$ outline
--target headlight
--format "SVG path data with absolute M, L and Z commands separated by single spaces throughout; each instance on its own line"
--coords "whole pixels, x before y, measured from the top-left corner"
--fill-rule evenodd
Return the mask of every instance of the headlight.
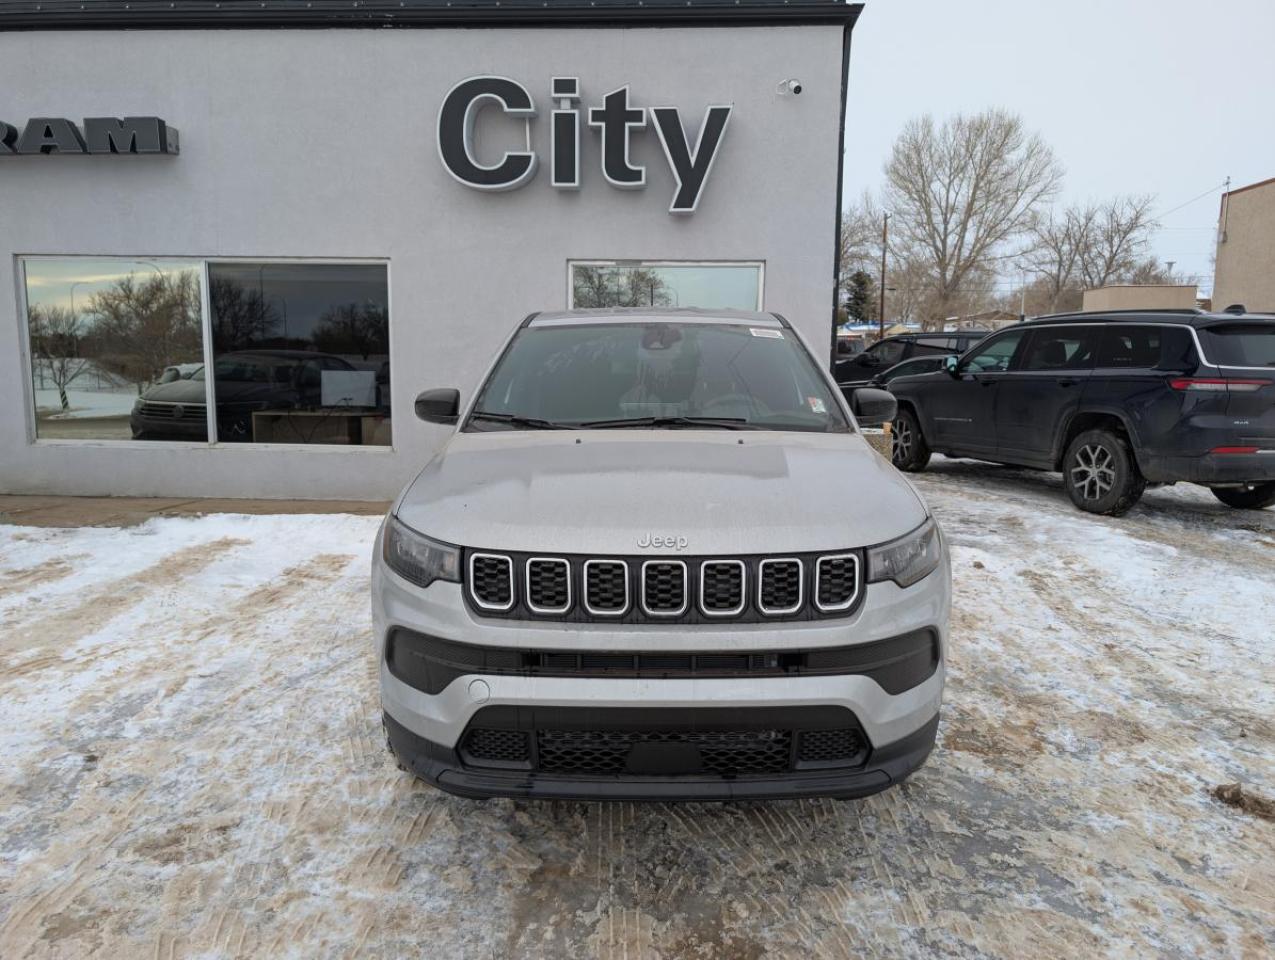
M 387 520 L 383 538 L 383 558 L 389 567 L 406 579 L 422 587 L 428 586 L 436 580 L 460 582 L 460 548 L 429 539 L 405 526 L 391 515 Z
M 933 518 L 929 518 L 919 527 L 903 537 L 880 546 L 868 550 L 868 582 L 892 580 L 902 587 L 908 587 L 925 577 L 937 567 L 941 558 L 941 547 L 938 527 Z

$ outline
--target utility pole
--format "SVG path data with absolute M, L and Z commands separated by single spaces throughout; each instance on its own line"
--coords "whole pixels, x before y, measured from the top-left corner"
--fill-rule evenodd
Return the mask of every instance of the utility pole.
M 885 324 L 886 278 L 886 263 L 888 243 L 888 223 L 891 215 L 887 212 L 883 216 L 883 222 L 881 256 L 879 295 L 879 340 L 884 338 Z

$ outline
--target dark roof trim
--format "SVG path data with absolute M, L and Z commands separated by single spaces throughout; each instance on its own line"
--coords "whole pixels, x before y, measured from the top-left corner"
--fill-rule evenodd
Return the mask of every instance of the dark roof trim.
M 351 27 L 384 28 L 556 26 L 694 26 L 808 24 L 853 25 L 863 5 L 842 0 L 0 0 L 0 30 L 295 28 Z

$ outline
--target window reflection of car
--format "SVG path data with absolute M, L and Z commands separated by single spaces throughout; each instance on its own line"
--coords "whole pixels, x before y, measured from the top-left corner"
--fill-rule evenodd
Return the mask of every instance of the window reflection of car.
M 156 383 L 164 384 L 183 379 L 189 379 L 204 368 L 202 363 L 181 363 L 165 367 Z
M 891 381 L 903 376 L 909 376 L 929 373 L 943 370 L 947 358 L 943 355 L 917 357 L 898 363 L 873 377 L 869 382 L 869 386 L 880 388 L 887 388 Z
M 222 441 L 251 441 L 253 433 L 252 414 L 256 411 L 273 410 L 312 409 L 320 406 L 323 370 L 353 371 L 357 368 L 339 356 L 294 350 L 258 350 L 227 353 L 217 357 L 214 367 L 218 439 Z M 137 401 L 129 418 L 134 439 L 179 440 L 207 440 L 204 368 L 187 378 L 159 384 L 147 390 Z

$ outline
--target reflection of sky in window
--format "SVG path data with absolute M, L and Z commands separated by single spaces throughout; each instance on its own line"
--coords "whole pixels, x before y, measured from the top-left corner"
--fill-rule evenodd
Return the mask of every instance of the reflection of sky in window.
M 62 307 L 70 310 L 73 292 L 77 312 L 82 313 L 86 310 L 93 295 L 111 288 L 131 274 L 139 283 L 160 273 L 167 277 L 188 270 L 198 270 L 198 265 L 190 261 L 154 258 L 138 259 L 108 259 L 74 258 L 57 260 L 28 260 L 24 262 L 26 280 L 27 302 L 29 306 Z
M 754 266 L 676 266 L 651 268 L 666 286 L 675 306 L 725 309 L 757 310 L 758 306 L 758 268 Z

